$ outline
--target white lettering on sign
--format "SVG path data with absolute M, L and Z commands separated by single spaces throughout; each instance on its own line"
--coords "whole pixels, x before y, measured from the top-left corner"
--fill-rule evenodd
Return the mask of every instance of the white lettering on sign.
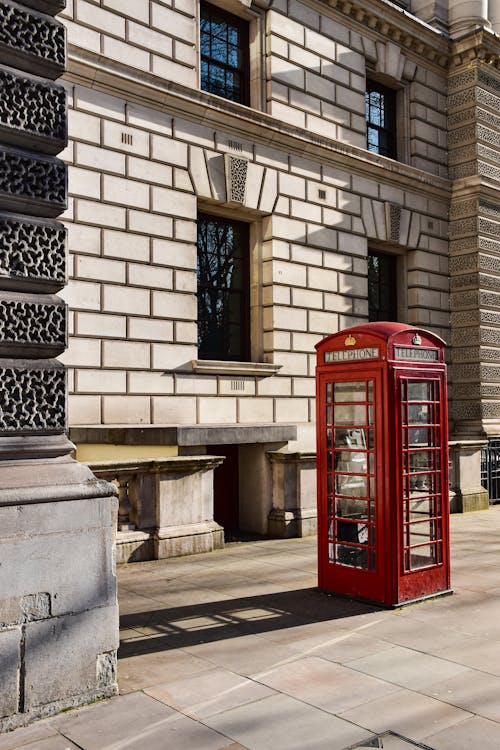
M 439 350 L 435 349 L 428 349 L 422 348 L 416 349 L 408 347 L 401 347 L 395 346 L 395 359 L 412 359 L 432 361 L 438 361 L 439 357 Z
M 343 350 L 325 352 L 324 357 L 324 362 L 340 362 L 360 360 L 371 359 L 377 359 L 379 356 L 379 347 L 370 347 L 366 348 Z

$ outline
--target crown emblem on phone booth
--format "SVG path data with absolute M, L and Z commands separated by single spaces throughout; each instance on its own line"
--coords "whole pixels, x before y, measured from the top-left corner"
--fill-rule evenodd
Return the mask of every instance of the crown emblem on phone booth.
M 346 337 L 345 341 L 345 345 L 348 346 L 354 346 L 356 343 L 356 339 L 351 335 L 350 335 Z
M 419 334 L 415 334 L 412 340 L 412 342 L 413 344 L 418 346 L 422 344 L 422 340 Z

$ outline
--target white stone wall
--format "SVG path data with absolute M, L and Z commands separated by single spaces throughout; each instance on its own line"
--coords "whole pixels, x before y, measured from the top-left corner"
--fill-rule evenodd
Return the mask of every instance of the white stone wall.
M 70 45 L 76 59 L 81 52 L 73 45 L 106 55 L 105 64 L 129 78 L 130 98 L 84 87 L 73 75 L 67 83 L 71 103 L 69 148 L 71 207 L 67 214 L 71 267 L 67 299 L 73 312 L 70 345 L 63 359 L 70 367 L 70 424 L 126 424 L 291 423 L 299 425 L 299 448 L 313 447 L 315 343 L 329 333 L 367 320 L 367 250 L 372 246 L 400 254 L 401 319 L 448 337 L 447 184 L 437 176 L 444 171 L 444 78 L 431 63 L 418 64 L 394 44 L 360 37 L 358 32 L 300 3 L 292 1 L 288 19 L 281 14 L 279 3 L 267 12 L 266 37 L 267 104 L 271 118 L 245 121 L 245 108 L 210 97 L 214 107 L 238 113 L 240 133 L 212 125 L 209 106 L 204 118 L 179 117 L 154 75 L 147 78 L 149 104 L 138 102 L 136 79 L 144 70 L 195 87 L 194 5 L 179 2 L 175 11 L 162 2 L 150 2 L 150 16 L 146 17 L 144 2 L 121 3 L 105 0 L 98 7 L 86 0 L 74 0 L 67 10 Z M 196 219 L 198 206 L 205 211 L 220 210 L 251 223 L 252 359 L 282 366 L 277 375 L 269 376 L 193 373 L 189 362 L 196 359 Z M 407 166 L 364 152 L 364 111 L 365 62 L 382 75 L 404 83 L 409 113 Z M 225 154 L 249 161 L 245 203 L 227 206 Z M 194 53 L 178 75 L 179 50 L 190 46 Z M 297 126 L 322 137 L 309 149 L 306 132 L 289 127 Z M 174 29 L 183 42 L 167 35 Z

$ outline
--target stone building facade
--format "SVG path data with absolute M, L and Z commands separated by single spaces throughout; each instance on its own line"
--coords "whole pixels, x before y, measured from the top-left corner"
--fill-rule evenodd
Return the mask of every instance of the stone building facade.
M 62 359 L 69 367 L 69 419 L 78 457 L 121 484 L 121 560 L 210 549 L 222 543 L 221 526 L 264 534 L 305 534 L 314 531 L 315 344 L 325 335 L 383 314 L 433 331 L 450 343 L 453 486 L 457 507 L 478 507 L 486 500 L 479 478 L 479 450 L 485 439 L 500 434 L 499 192 L 500 0 L 458 2 L 434 0 L 212 0 L 71 0 L 61 15 L 68 37 L 69 143 L 63 155 L 69 166 L 70 205 L 63 217 L 68 229 L 70 283 L 64 295 L 70 307 L 69 347 Z M 222 338 L 203 263 L 218 256 L 219 287 L 234 290 Z M 221 257 L 240 252 L 228 285 Z

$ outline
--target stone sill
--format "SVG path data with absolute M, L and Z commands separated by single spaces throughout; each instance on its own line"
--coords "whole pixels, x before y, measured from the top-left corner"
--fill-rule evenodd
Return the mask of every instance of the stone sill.
M 225 374 L 239 376 L 249 376 L 268 377 L 277 374 L 282 366 L 268 363 L 244 362 L 209 360 L 192 360 L 191 364 L 193 372 L 200 374 Z

